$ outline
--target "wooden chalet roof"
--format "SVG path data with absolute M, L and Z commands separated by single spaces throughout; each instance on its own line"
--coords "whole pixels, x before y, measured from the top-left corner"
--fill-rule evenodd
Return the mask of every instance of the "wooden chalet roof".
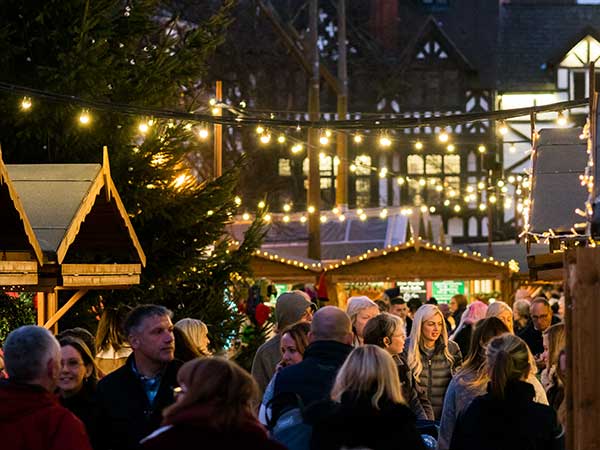
M 469 253 L 446 246 L 432 244 L 418 238 L 403 244 L 369 251 L 360 256 L 347 258 L 336 263 L 331 263 L 324 267 L 328 278 L 336 282 L 351 281 L 376 281 L 426 279 L 430 280 L 443 279 L 506 279 L 510 277 L 511 273 L 519 270 L 514 262 L 502 262 L 491 257 L 487 258 L 478 253 Z
M 305 258 L 300 259 L 281 256 L 275 253 L 271 253 L 261 250 L 257 250 L 251 260 L 251 266 L 253 273 L 256 278 L 268 278 L 273 281 L 277 282 L 279 281 L 284 282 L 289 281 L 298 282 L 303 281 L 314 282 L 316 277 L 322 272 L 322 262 Z
M 141 268 L 146 262 L 146 258 L 119 195 L 111 178 L 107 151 L 105 147 L 102 164 L 57 164 L 5 165 L 0 155 L 0 286 L 19 287 L 36 286 L 38 290 L 48 291 L 58 286 L 96 288 L 110 286 L 121 286 L 139 283 Z

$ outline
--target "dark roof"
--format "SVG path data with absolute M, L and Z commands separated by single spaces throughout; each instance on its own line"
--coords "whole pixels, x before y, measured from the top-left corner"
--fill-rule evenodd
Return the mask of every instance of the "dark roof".
M 588 34 L 598 35 L 600 28 L 600 5 L 531 5 L 503 4 L 500 8 L 500 24 L 498 46 L 498 81 L 497 88 L 500 92 L 507 91 L 539 91 L 556 89 L 555 71 L 551 64 L 561 60 L 560 52 L 566 53 L 571 47 Z
M 495 259 L 502 261 L 506 261 L 515 260 L 519 266 L 519 272 L 523 273 L 528 271 L 527 256 L 528 255 L 526 245 L 517 243 L 513 241 L 497 241 L 492 243 L 492 252 Z M 469 253 L 474 252 L 480 253 L 484 257 L 488 255 L 488 243 L 469 243 L 467 244 L 454 244 L 453 248 L 461 249 Z M 531 244 L 529 254 L 544 254 L 548 252 L 548 244 Z

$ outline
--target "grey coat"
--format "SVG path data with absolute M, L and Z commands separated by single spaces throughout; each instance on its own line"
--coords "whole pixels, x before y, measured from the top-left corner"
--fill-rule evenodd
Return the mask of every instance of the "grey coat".
M 420 347 L 420 355 L 423 368 L 417 381 L 418 388 L 424 391 L 431 404 L 433 411 L 433 418 L 430 413 L 429 420 L 439 420 L 442 412 L 445 393 L 453 375 L 462 363 L 462 355 L 459 347 L 454 341 L 448 340 L 448 348 L 453 360 L 452 364 L 447 360 L 444 351 L 444 345 L 440 337 L 436 343 L 433 354 L 430 358 L 424 348 Z M 409 348 L 408 339 L 405 348 Z

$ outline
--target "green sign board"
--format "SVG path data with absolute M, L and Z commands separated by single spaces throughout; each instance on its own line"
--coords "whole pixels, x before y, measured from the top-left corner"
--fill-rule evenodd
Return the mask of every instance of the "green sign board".
M 465 281 L 460 281 L 448 280 L 446 281 L 432 281 L 432 296 L 436 298 L 440 302 L 448 303 L 453 296 L 457 294 L 465 294 Z

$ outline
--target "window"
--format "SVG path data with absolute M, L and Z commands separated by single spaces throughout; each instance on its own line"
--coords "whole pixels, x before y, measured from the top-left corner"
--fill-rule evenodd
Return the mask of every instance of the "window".
M 600 42 L 588 35 L 576 44 L 564 57 L 557 72 L 557 82 L 560 88 L 565 88 L 564 83 L 567 78 L 569 81 L 569 94 L 571 98 L 582 98 L 586 97 L 589 90 L 589 78 L 587 68 L 592 61 L 597 64 L 600 59 Z M 596 78 L 596 83 L 600 82 L 600 78 L 597 73 Z M 568 72 L 568 76 L 564 74 Z
M 460 174 L 460 155 L 445 155 L 444 160 L 444 172 L 447 174 Z
M 477 218 L 475 217 L 471 217 L 468 222 L 468 236 L 473 237 L 477 236 L 478 235 L 477 224 Z
M 458 237 L 463 236 L 464 232 L 463 227 L 463 219 L 462 219 L 458 217 L 453 217 L 448 220 L 448 235 L 455 237 Z
M 467 159 L 467 171 L 472 172 L 476 172 L 477 170 L 477 160 L 474 152 L 469 152 Z
M 410 174 L 423 174 L 424 170 L 424 166 L 423 157 L 420 155 L 413 155 L 408 156 L 407 160 L 408 172 Z
M 356 168 L 355 175 L 371 175 L 371 169 L 370 169 L 372 162 L 371 157 L 367 155 L 361 155 L 355 158 L 355 162 Z
M 289 159 L 279 159 L 279 166 L 278 170 L 279 176 L 291 176 L 291 164 Z
M 438 174 L 442 172 L 442 155 L 426 155 L 426 174 Z

